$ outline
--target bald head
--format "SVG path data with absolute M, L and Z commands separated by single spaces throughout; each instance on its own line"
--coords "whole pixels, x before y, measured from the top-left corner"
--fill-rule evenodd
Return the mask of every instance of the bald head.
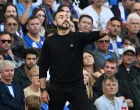
M 137 2 L 133 4 L 131 9 L 131 13 L 137 13 L 140 17 L 140 3 L 138 2 Z

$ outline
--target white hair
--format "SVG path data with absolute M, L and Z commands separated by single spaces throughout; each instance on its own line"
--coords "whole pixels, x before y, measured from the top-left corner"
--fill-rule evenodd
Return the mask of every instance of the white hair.
M 140 22 L 140 16 L 136 13 L 133 13 L 129 14 L 127 18 L 126 23 L 129 24 L 131 19 L 138 19 Z
M 0 63 L 0 72 L 3 72 L 6 68 L 7 67 L 12 66 L 14 70 L 15 66 L 14 62 L 13 62 L 9 60 L 5 60 L 1 62 Z

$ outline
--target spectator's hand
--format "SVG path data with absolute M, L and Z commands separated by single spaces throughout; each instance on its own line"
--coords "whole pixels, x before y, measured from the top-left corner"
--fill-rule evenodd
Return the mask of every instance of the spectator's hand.
M 41 99 L 43 102 L 48 104 L 50 100 L 49 95 L 47 91 L 42 91 L 41 94 Z
M 124 100 L 125 100 L 125 97 L 123 96 L 119 96 L 119 98 L 120 98 Z
M 29 0 L 26 2 L 27 6 L 31 7 L 32 5 L 32 0 Z
M 102 74 L 100 72 L 96 72 L 92 74 L 97 80 Z
M 99 34 L 102 38 L 108 34 L 110 32 L 107 30 L 103 30 L 99 32 L 101 33 Z
M 131 99 L 127 99 L 125 100 L 129 108 L 132 108 L 133 106 L 133 101 Z

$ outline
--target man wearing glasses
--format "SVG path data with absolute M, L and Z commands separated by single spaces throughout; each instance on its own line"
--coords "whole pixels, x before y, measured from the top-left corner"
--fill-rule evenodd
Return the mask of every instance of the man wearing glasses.
M 116 77 L 120 83 L 119 91 L 121 95 L 125 97 L 127 103 L 129 108 L 129 110 L 137 110 L 133 108 L 135 105 L 133 102 L 134 101 L 134 97 L 131 90 L 131 86 L 130 86 L 132 82 L 139 74 L 133 67 L 132 69 L 132 64 L 135 60 L 135 48 L 131 46 L 126 46 L 128 47 L 124 47 L 122 57 L 122 63 L 123 64 L 119 65 L 118 73 L 117 71 Z
M 97 48 L 95 49 L 93 53 L 95 57 L 95 64 L 96 64 L 98 68 L 103 68 L 104 66 L 105 61 L 110 58 L 113 58 L 118 60 L 119 59 L 116 53 L 114 52 L 109 51 L 110 41 L 110 39 L 108 35 L 106 35 L 106 36 L 98 40 L 96 43 Z

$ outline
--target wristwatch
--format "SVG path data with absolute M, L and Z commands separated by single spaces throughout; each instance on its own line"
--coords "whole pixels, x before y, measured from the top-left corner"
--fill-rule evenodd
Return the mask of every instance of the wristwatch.
M 40 92 L 47 91 L 46 88 L 40 88 Z

